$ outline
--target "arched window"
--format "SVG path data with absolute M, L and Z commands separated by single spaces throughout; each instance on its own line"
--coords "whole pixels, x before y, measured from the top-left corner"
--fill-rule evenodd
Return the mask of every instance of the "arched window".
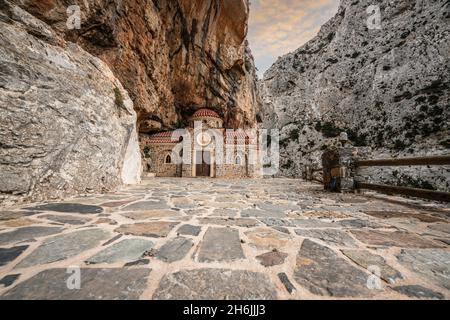
M 241 165 L 242 163 L 241 157 L 240 156 L 236 156 L 235 160 L 235 164 L 237 165 Z
M 167 155 L 165 158 L 165 164 L 171 164 L 172 162 L 172 160 L 171 155 Z

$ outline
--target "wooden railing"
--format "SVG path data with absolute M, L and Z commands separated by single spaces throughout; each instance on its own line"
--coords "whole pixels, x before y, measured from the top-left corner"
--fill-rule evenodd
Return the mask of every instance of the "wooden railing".
M 415 197 L 446 202 L 450 202 L 450 193 L 446 192 L 415 188 L 374 184 L 362 182 L 355 182 L 355 187 L 358 189 L 366 189 L 388 194 L 398 194 Z M 412 158 L 390 159 L 364 160 L 358 160 L 355 164 L 357 168 L 362 167 L 387 166 L 401 166 L 446 165 L 450 165 L 450 155 L 445 156 L 440 156 L 422 157 Z

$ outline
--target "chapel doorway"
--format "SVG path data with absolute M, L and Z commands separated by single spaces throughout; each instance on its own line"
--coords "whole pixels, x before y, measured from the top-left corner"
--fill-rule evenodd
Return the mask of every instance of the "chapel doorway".
M 210 177 L 211 171 L 211 155 L 209 151 L 197 151 L 196 154 L 196 176 L 199 177 Z

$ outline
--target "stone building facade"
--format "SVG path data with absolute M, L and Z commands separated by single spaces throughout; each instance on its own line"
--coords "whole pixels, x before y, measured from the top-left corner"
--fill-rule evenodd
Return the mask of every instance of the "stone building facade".
M 254 130 L 232 130 L 223 128 L 223 121 L 217 113 L 209 109 L 200 109 L 193 114 L 189 121 L 189 127 L 184 129 L 154 134 L 141 139 L 141 146 L 144 156 L 144 171 L 160 177 L 193 177 L 244 178 L 248 177 L 253 178 L 262 176 L 262 171 L 258 132 Z

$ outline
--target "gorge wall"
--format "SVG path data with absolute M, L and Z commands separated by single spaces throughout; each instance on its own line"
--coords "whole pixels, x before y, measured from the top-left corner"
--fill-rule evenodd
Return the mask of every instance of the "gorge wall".
M 136 114 L 133 109 L 133 104 L 126 92 L 105 63 L 86 52 L 76 44 L 66 42 L 47 25 L 18 7 L 1 0 L 0 10 L 0 202 L 23 200 L 40 200 L 84 193 L 105 191 L 123 183 L 136 183 L 140 182 L 141 166 L 136 127 Z
M 170 0 L 0 0 L 0 104 L 0 202 L 23 200 L 41 200 L 85 193 L 109 190 L 123 183 L 139 183 L 142 167 L 137 135 L 184 127 L 189 116 L 198 108 L 207 107 L 215 110 L 224 118 L 226 127 L 233 128 L 255 126 L 255 105 L 258 101 L 254 63 L 246 38 L 249 4 L 247 0 Z M 80 25 L 67 23 L 79 11 Z
M 78 44 L 87 51 L 105 61 L 129 93 L 138 116 L 138 131 L 144 133 L 171 129 L 182 127 L 192 112 L 201 107 L 210 107 L 223 116 L 228 127 L 252 126 L 255 122 L 254 104 L 257 100 L 255 92 L 256 84 L 252 57 L 246 41 L 249 10 L 248 0 L 169 0 L 14 0 L 19 5 L 46 23 L 67 40 Z M 72 5 L 78 5 L 81 16 L 81 24 L 79 29 L 68 30 L 66 24 L 68 17 L 67 8 Z
M 263 102 L 259 117 L 266 128 L 276 128 L 280 129 L 281 157 L 281 175 L 297 177 L 301 176 L 305 165 L 321 166 L 320 160 L 323 150 L 339 144 L 339 135 L 344 131 L 354 146 L 366 147 L 370 157 L 375 158 L 449 154 L 450 148 L 450 2 L 446 0 L 400 0 L 396 1 L 342 0 L 337 15 L 324 25 L 317 36 L 299 49 L 280 58 L 265 74 L 260 84 Z M 380 168 L 370 174 L 379 182 L 433 189 L 450 190 L 450 168 L 445 167 Z M 369 29 L 373 12 L 366 10 L 373 4 L 379 5 L 381 16 L 381 29 Z

